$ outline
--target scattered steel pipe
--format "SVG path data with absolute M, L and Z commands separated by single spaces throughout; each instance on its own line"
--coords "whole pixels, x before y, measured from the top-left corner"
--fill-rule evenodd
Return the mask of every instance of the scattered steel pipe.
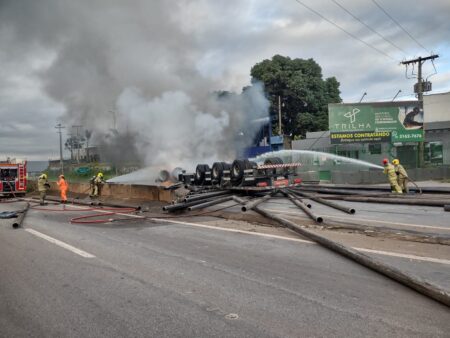
M 191 202 L 205 199 L 213 197 L 227 195 L 231 194 L 231 192 L 229 191 L 216 191 L 218 192 L 206 193 L 190 197 L 188 196 L 183 200 L 186 202 Z
M 356 210 L 353 208 L 346 207 L 338 204 L 313 195 L 308 193 L 302 192 L 298 190 L 292 191 L 294 190 L 289 190 L 296 194 L 310 199 L 321 204 L 326 205 L 332 208 L 345 212 L 349 214 L 355 214 Z
M 302 228 L 293 222 L 263 210 L 256 206 L 253 210 L 268 218 L 273 220 L 309 239 L 362 265 L 388 277 L 425 295 L 445 305 L 450 306 L 450 293 L 446 290 L 425 280 L 407 274 L 376 259 L 350 248 L 321 236 Z
M 25 208 L 22 210 L 17 212 L 19 215 L 16 219 L 12 225 L 13 228 L 16 229 L 20 227 L 22 227 L 22 225 L 30 206 L 30 203 L 27 203 Z
M 330 196 L 325 199 L 331 199 L 349 201 L 358 202 L 377 203 L 398 204 L 411 205 L 426 206 L 430 206 L 443 207 L 449 203 L 449 199 L 443 200 L 432 200 L 412 198 L 390 197 L 386 197 L 382 198 L 378 197 L 368 197 L 346 196 Z
M 334 189 L 319 187 L 311 187 L 301 186 L 301 188 L 293 188 L 294 190 L 298 190 L 314 192 L 325 194 L 344 195 L 366 195 L 367 191 L 348 190 L 342 189 Z
M 258 205 L 270 199 L 275 192 L 271 193 L 270 193 L 262 197 L 253 199 L 247 202 L 242 206 L 241 210 L 244 212 L 245 212 L 252 209 Z
M 190 211 L 201 209 L 214 205 L 229 201 L 233 199 L 233 196 L 226 196 L 221 198 L 220 198 L 210 201 L 194 205 L 187 208 Z
M 248 201 L 240 198 L 240 197 L 233 195 L 232 198 L 235 202 L 242 204 L 248 203 L 246 202 Z
M 169 211 L 169 212 L 181 210 L 186 209 L 191 206 L 192 206 L 215 200 L 219 198 L 219 196 L 215 196 L 208 199 L 205 199 L 187 202 L 176 203 L 174 204 L 163 206 L 163 211 Z
M 323 218 L 320 216 L 316 216 L 302 201 L 298 199 L 291 193 L 285 193 L 286 195 L 290 200 L 293 203 L 297 206 L 304 211 L 305 215 L 306 214 L 317 223 L 321 223 L 323 222 Z
M 331 189 L 339 189 L 356 190 L 360 190 L 383 191 L 391 191 L 391 188 L 388 186 L 369 186 L 371 185 L 366 186 L 346 184 L 342 184 L 328 185 L 327 184 L 321 185 L 311 185 L 305 184 L 301 187 L 321 187 Z M 450 187 L 409 187 L 409 191 L 428 193 L 446 194 L 450 193 Z M 305 183 L 305 181 L 302 182 Z

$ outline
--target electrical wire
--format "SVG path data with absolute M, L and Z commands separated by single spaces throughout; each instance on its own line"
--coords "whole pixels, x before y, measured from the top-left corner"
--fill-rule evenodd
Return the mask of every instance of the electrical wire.
M 408 32 L 403 26 L 386 11 L 376 0 L 372 0 L 373 3 L 389 18 L 399 27 L 419 46 L 426 51 L 426 52 L 431 54 L 423 45 Z
M 377 31 L 367 24 L 360 19 L 346 8 L 335 0 L 332 0 L 333 4 L 334 3 L 351 16 L 371 31 L 377 35 L 385 41 L 400 51 L 407 56 L 407 52 L 390 40 L 385 37 Z
M 437 74 L 437 70 L 434 63 L 434 60 L 431 60 L 432 66 L 433 64 L 434 73 L 431 74 L 427 76 L 425 81 L 426 81 L 427 83 L 428 79 Z
M 342 31 L 354 39 L 357 40 L 365 45 L 370 48 L 387 57 L 392 60 L 397 61 L 399 61 L 392 57 L 388 54 L 364 41 L 334 22 L 327 18 L 319 12 L 308 6 L 306 4 L 299 0 L 293 0 L 315 14 Z

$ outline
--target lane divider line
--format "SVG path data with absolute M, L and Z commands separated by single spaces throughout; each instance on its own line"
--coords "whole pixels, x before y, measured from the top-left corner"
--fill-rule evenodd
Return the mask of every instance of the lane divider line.
M 311 241 L 302 239 L 270 234 L 260 233 L 249 231 L 234 229 L 213 226 L 197 223 L 156 218 L 147 218 L 150 220 L 161 222 L 176 224 L 187 225 L 195 227 L 203 228 L 228 232 L 245 234 L 262 237 L 298 242 L 316 245 L 316 243 Z M 430 262 L 448 265 L 450 265 L 450 260 L 437 258 L 392 252 L 362 248 L 352 247 L 354 249 L 363 252 L 372 253 L 387 256 L 402 258 L 413 260 Z M 137 215 L 117 213 L 119 215 L 137 218 L 146 219 L 146 217 Z M 279 210 L 273 210 L 267 209 L 265 210 L 280 212 Z M 24 229 L 27 231 L 36 231 L 31 229 Z M 108 211 L 98 210 L 100 212 L 106 212 Z M 85 252 L 87 254 L 93 257 L 95 256 Z M 78 206 L 73 205 L 74 207 L 83 208 Z M 73 249 L 80 250 L 75 248 Z
M 38 237 L 46 240 L 54 244 L 72 252 L 82 257 L 87 258 L 95 258 L 95 256 L 87 252 L 77 248 L 59 240 L 42 233 L 35 230 L 34 229 L 26 228 L 25 231 L 34 235 Z

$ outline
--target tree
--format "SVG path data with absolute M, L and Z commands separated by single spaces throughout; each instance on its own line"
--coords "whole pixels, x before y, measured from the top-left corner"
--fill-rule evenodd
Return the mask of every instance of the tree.
M 271 114 L 278 117 L 278 101 L 280 96 L 282 107 L 282 124 L 283 134 L 292 136 L 293 138 L 304 137 L 307 131 L 328 130 L 328 103 L 336 103 L 341 102 L 339 87 L 339 83 L 334 76 L 323 80 L 321 67 L 312 59 L 293 59 L 279 55 L 274 55 L 271 60 L 265 60 L 253 66 L 251 70 L 251 75 L 253 79 L 264 83 L 267 96 L 271 103 Z M 278 118 L 275 118 L 276 123 L 274 130 L 278 130 Z
M 86 148 L 85 147 L 86 153 L 86 162 L 90 162 L 89 145 L 89 141 L 92 135 L 92 131 L 86 129 L 85 132 Z
M 73 153 L 74 150 L 78 150 L 82 148 L 84 144 L 85 140 L 83 137 L 79 137 L 75 135 L 76 136 L 71 136 L 66 140 L 65 145 L 65 149 L 67 149 L 70 151 L 71 155 L 71 160 L 75 159 L 74 158 Z M 79 162 L 79 159 L 77 155 L 77 159 Z

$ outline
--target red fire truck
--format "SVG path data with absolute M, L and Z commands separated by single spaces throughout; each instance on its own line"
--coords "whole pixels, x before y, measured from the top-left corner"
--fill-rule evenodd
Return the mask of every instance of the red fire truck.
M 25 194 L 26 190 L 27 180 L 26 161 L 6 161 L 4 162 L 0 161 L 0 196 L 5 195 L 10 195 L 21 196 Z

